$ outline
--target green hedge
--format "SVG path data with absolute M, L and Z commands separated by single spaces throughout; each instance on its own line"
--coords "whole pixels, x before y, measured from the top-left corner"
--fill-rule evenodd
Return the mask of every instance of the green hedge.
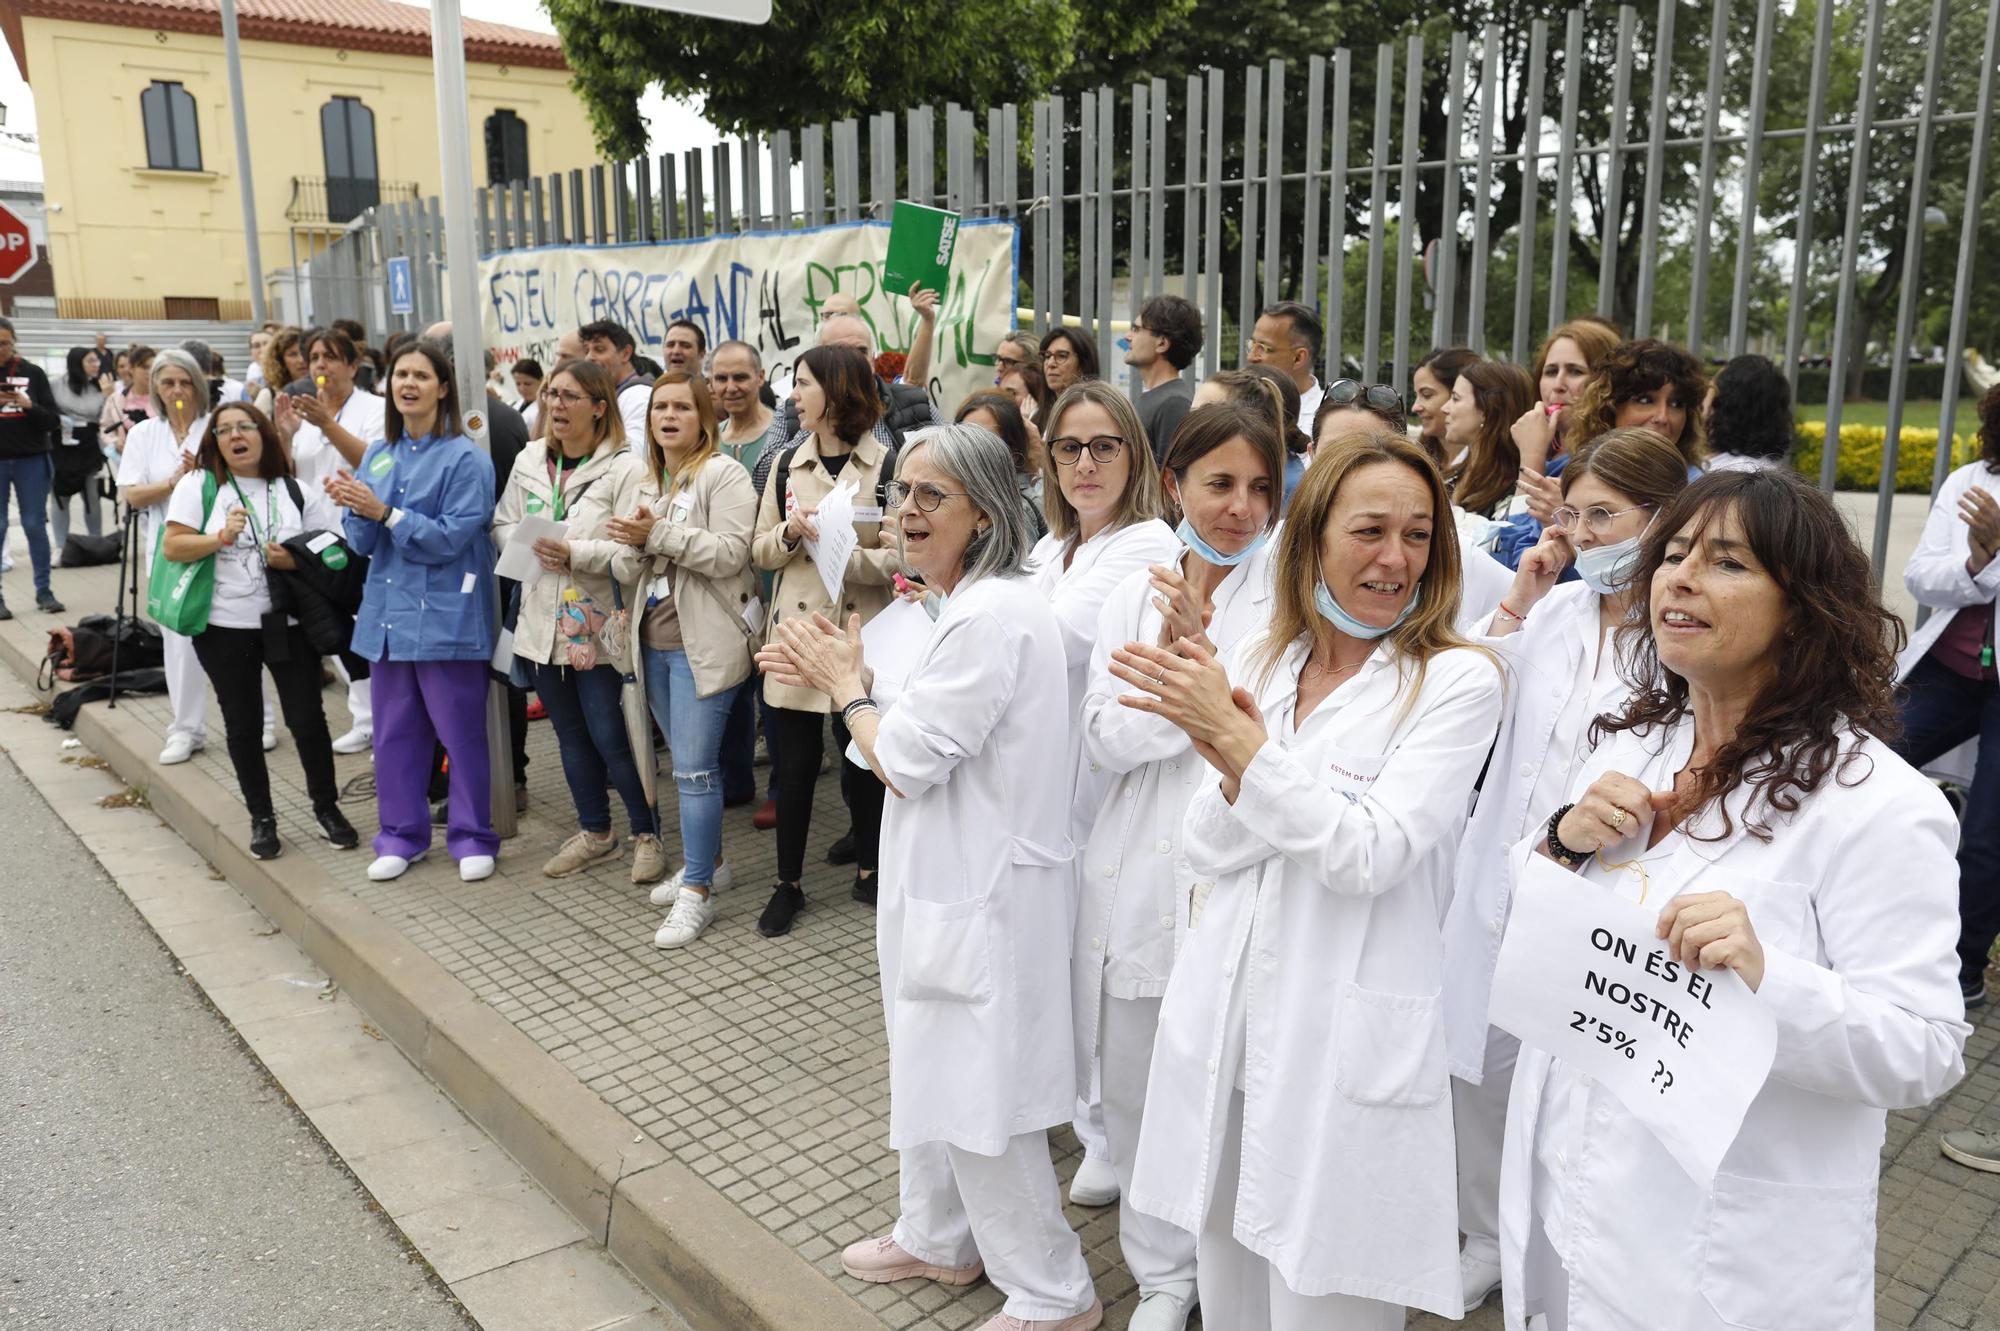
M 1886 435 L 1884 428 L 1864 425 L 1843 425 L 1840 430 L 1840 450 L 1835 484 L 1838 490 L 1875 491 L 1879 485 Z M 1897 493 L 1929 494 L 1938 438 L 1937 428 L 1904 427 L 1900 434 L 1896 482 Z M 1826 424 L 1816 421 L 1797 424 L 1793 467 L 1815 483 L 1819 479 Z M 1953 434 L 1952 469 L 1972 461 L 1978 451 L 1976 435 Z

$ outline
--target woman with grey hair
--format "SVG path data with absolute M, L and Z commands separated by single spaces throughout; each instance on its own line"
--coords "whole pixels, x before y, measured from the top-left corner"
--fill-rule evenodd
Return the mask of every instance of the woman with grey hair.
M 1077 1238 L 1064 1219 L 1045 1130 L 1071 1118 L 1076 1085 L 1069 1021 L 1069 773 L 1065 746 L 1047 743 L 1047 723 L 1067 708 L 1067 670 L 1056 614 L 1025 572 L 1030 543 L 1009 453 L 997 436 L 976 426 L 952 425 L 913 434 L 887 496 L 905 562 L 947 599 L 900 695 L 883 711 L 869 695 L 874 675 L 863 658 L 858 615 L 842 630 L 822 616 L 782 621 L 757 663 L 773 680 L 827 694 L 866 762 L 890 793 L 881 833 L 877 936 L 890 1048 L 891 1143 L 900 1153 L 900 1217 L 892 1234 L 852 1244 L 841 1257 L 847 1274 L 876 1284 L 921 1277 L 964 1286 L 985 1272 L 1008 1298 L 986 1331 L 1023 1326 L 1041 1331 L 1089 1331 L 1103 1318 Z

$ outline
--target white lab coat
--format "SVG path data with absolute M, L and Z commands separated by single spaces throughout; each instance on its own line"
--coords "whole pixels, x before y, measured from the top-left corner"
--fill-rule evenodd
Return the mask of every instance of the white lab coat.
M 1462 576 L 1461 606 L 1455 621 L 1460 633 L 1473 637 L 1483 636 L 1493 614 L 1512 586 L 1515 574 L 1486 550 L 1470 541 L 1460 533 Z
M 1083 705 L 1099 615 L 1112 590 L 1132 574 L 1154 564 L 1171 564 L 1184 548 L 1165 522 L 1150 519 L 1099 532 L 1093 539 L 1077 547 L 1067 568 L 1062 561 L 1065 542 L 1048 533 L 1039 540 L 1029 555 L 1030 577 L 1056 613 L 1066 663 L 1067 707 L 1060 716 L 1069 747 L 1072 777 L 1071 840 L 1080 845 L 1087 839 L 1110 780 L 1108 773 L 1092 770 L 1083 755 L 1079 719 Z M 1058 714 L 1050 713 L 1051 726 Z
M 1964 567 L 1970 555 L 1969 529 L 1958 513 L 1959 499 L 1975 484 L 2000 498 L 2000 476 L 1979 461 L 1954 470 L 1945 480 L 1931 508 L 1918 543 L 1905 567 L 1903 581 L 1911 596 L 1934 612 L 1913 632 L 1897 663 L 1899 682 L 1925 657 L 1960 608 L 1985 604 L 1991 609 L 2000 592 L 2000 559 L 1992 560 L 1975 579 Z M 1929 774 L 1969 786 L 1976 761 L 1978 744 L 1975 739 L 1945 754 L 1926 769 Z
M 1726 840 L 1662 842 L 1648 874 L 1647 906 L 1663 905 L 1675 894 L 1723 891 L 1741 900 L 1765 952 L 1766 971 L 1757 995 L 1777 1021 L 1777 1059 L 1711 1186 L 1697 1184 L 1615 1098 L 1543 1051 L 1523 1045 L 1512 1087 L 1501 1195 L 1501 1239 L 1507 1327 L 1519 1331 L 1543 1295 L 1522 1260 L 1534 1228 L 1544 1229 L 1568 1276 L 1567 1325 L 1574 1331 L 1722 1331 L 1864 1331 L 1874 1325 L 1875 1205 L 1887 1109 L 1926 1104 L 1960 1079 L 1967 1026 L 1958 989 L 1956 826 L 1940 793 L 1877 739 L 1843 736 L 1848 760 L 1788 817 L 1770 815 L 1770 842 L 1744 833 L 1742 796 L 1730 801 L 1736 832 Z M 1693 742 L 1691 723 L 1663 735 L 1614 734 L 1582 765 L 1570 797 L 1615 770 L 1662 790 L 1685 764 Z M 1533 831 L 1512 852 L 1517 873 L 1540 839 Z
M 1070 1121 L 1075 1093 L 1068 980 L 1072 843 L 1068 839 L 1069 787 L 1064 748 L 1050 742 L 1051 719 L 1065 715 L 1065 673 L 1058 627 L 1046 601 L 1026 578 L 984 578 L 961 585 L 950 597 L 903 691 L 882 718 L 874 756 L 901 797 L 886 802 L 881 836 L 877 938 L 890 1051 L 891 1145 L 899 1150 L 940 1141 L 983 1155 L 1000 1155 L 1013 1137 Z
M 1452 895 L 1443 926 L 1447 961 L 1445 995 L 1447 1043 L 1452 1074 L 1473 1085 L 1482 1083 L 1492 978 L 1511 901 L 1510 853 L 1519 840 L 1554 811 L 1528 807 L 1547 764 L 1559 764 L 1566 776 L 1589 751 L 1587 724 L 1575 750 L 1563 754 L 1550 751 L 1557 725 L 1578 684 L 1586 630 L 1596 625 L 1601 599 L 1581 582 L 1560 583 L 1530 612 L 1520 630 L 1500 637 L 1481 636 L 1480 641 L 1499 654 L 1508 671 L 1506 711 L 1479 796 L 1455 859 Z M 1615 638 L 1607 637 L 1599 669 L 1615 669 Z
M 1241 1174 L 1232 1233 L 1300 1295 L 1342 1294 L 1461 1315 L 1451 1113 L 1445 1052 L 1439 919 L 1470 790 L 1494 738 L 1501 706 L 1501 673 L 1486 653 L 1458 648 L 1433 659 L 1412 699 L 1415 671 L 1386 642 L 1295 731 L 1292 717 L 1306 644 L 1295 642 L 1265 679 L 1249 666 L 1263 635 L 1253 635 L 1226 658 L 1232 679 L 1253 692 L 1271 737 L 1246 771 L 1233 806 L 1211 776 L 1191 802 L 1184 833 L 1197 910 L 1163 1002 L 1132 1195 L 1137 1208 L 1199 1234 L 1211 1201 L 1233 1087 L 1244 1092 Z
M 1148 572 L 1134 572 L 1111 593 L 1101 612 L 1081 720 L 1087 760 L 1113 780 L 1080 861 L 1080 898 L 1071 970 L 1079 1084 L 1092 1084 L 1099 1056 L 1100 1010 L 1104 994 L 1123 999 L 1159 998 L 1166 992 L 1194 878 L 1183 845 L 1184 815 L 1197 788 L 1216 777 L 1183 731 L 1166 719 L 1120 705 L 1118 698 L 1136 691 L 1110 673 L 1111 653 L 1131 641 L 1155 642 L 1162 626 Z M 1271 567 L 1276 547 L 1268 542 L 1216 586 L 1208 637 L 1222 654 L 1269 623 L 1273 598 Z

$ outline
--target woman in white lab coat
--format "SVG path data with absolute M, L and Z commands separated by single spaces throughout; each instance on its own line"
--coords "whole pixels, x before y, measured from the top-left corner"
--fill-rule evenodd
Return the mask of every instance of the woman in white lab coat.
M 1881 604 L 1864 557 L 1829 499 L 1786 471 L 1716 473 L 1694 483 L 1661 515 L 1643 547 L 1636 622 L 1620 632 L 1630 680 L 1655 681 L 1594 727 L 1601 742 L 1558 807 L 1513 852 L 1516 870 L 1543 855 L 1626 899 L 1659 909 L 1658 934 L 1686 967 L 1734 969 L 1776 1019 L 1776 1061 L 1710 1183 L 1697 1183 L 1604 1086 L 1535 1047 L 1522 1047 L 1511 1093 L 1500 1204 L 1506 1324 L 1515 1331 L 1541 1311 L 1552 1329 L 1863 1331 L 1874 1324 L 1875 1204 L 1887 1109 L 1924 1105 L 1959 1079 L 1967 1027 L 1955 984 L 1957 923 L 1952 813 L 1937 790 L 1891 751 L 1894 618 Z
M 1136 1208 L 1198 1233 L 1198 1284 L 1206 1325 L 1233 1328 L 1394 1331 L 1411 1305 L 1453 1318 L 1461 1314 L 1439 923 L 1470 792 L 1498 728 L 1503 683 L 1495 658 L 1455 634 L 1461 559 L 1440 474 L 1416 443 L 1372 433 L 1347 437 L 1320 451 L 1293 496 L 1277 554 L 1272 624 L 1218 660 L 1185 638 L 1173 652 L 1136 640 L 1113 654 L 1112 672 L 1131 689 L 1127 704 L 1180 725 L 1211 769 L 1187 811 L 1188 933 L 1163 1001 L 1133 1187 Z
M 1898 676 L 1907 691 L 1901 702 L 1902 735 L 1895 745 L 1898 754 L 1919 768 L 1950 776 L 1966 787 L 1966 804 L 1958 853 L 1961 929 L 1959 948 L 1961 992 L 1969 1008 L 1986 1002 L 1986 962 L 2000 928 L 2000 762 L 1980 762 L 1986 736 L 2000 734 L 2000 671 L 1995 670 L 1995 602 L 2000 593 L 2000 413 L 2000 384 L 1980 399 L 1982 457 L 1948 475 L 1931 509 L 1921 537 L 1904 570 L 1904 584 L 1917 601 L 1933 610 L 1898 660 Z
M 1070 1117 L 1075 1093 L 1068 977 L 1072 845 L 1067 758 L 1049 734 L 1067 699 L 1061 629 L 1023 566 L 1029 543 L 1009 452 L 997 436 L 975 426 L 955 425 L 912 434 L 887 495 L 905 562 L 948 599 L 898 700 L 883 713 L 869 697 L 858 614 L 841 631 L 821 616 L 783 619 L 757 662 L 776 683 L 827 694 L 875 776 L 889 790 L 882 827 L 877 937 L 890 1046 L 891 1143 L 901 1154 L 901 1215 L 892 1234 L 851 1245 L 841 1258 L 848 1275 L 877 1284 L 920 1277 L 963 1286 L 985 1271 L 1008 1298 L 988 1330 L 1089 1331 L 1102 1317 L 1079 1241 L 1064 1219 L 1045 1130 Z
M 1100 616 L 1082 722 L 1087 758 L 1114 780 L 1081 860 L 1080 905 L 1071 965 L 1079 1085 L 1101 1084 L 1105 1129 L 1121 1200 L 1119 1234 L 1127 1265 L 1143 1296 L 1130 1324 L 1137 1331 L 1180 1331 L 1195 1297 L 1195 1239 L 1191 1233 L 1133 1209 L 1129 1193 L 1160 1006 L 1176 952 L 1176 924 L 1193 881 L 1181 838 L 1187 804 L 1209 770 L 1177 725 L 1119 704 L 1127 689 L 1110 671 L 1112 652 L 1134 639 L 1170 648 L 1184 636 L 1223 652 L 1267 625 L 1272 603 L 1270 531 L 1277 526 L 1285 452 L 1269 417 L 1233 403 L 1197 408 L 1183 420 L 1163 460 L 1163 496 L 1187 551 L 1172 564 L 1139 571 L 1114 588 Z
M 1082 753 L 1080 720 L 1100 611 L 1112 589 L 1139 570 L 1172 562 L 1181 547 L 1171 528 L 1161 521 L 1158 468 L 1141 422 L 1125 394 L 1104 380 L 1089 378 L 1073 383 L 1052 406 L 1044 433 L 1057 484 L 1043 487 L 1048 532 L 1034 546 L 1028 562 L 1033 580 L 1057 613 L 1067 667 L 1067 709 L 1049 720 L 1067 737 L 1073 782 L 1071 838 L 1079 846 L 1087 840 L 1112 776 Z M 1070 1200 L 1081 1206 L 1104 1206 L 1120 1196 L 1110 1160 L 1097 1084 L 1080 1086 L 1074 1124 L 1086 1155 L 1071 1183 Z
M 1505 718 L 1456 861 L 1452 898 L 1445 925 L 1447 1043 L 1451 1064 L 1458 1165 L 1459 1224 L 1466 1237 L 1460 1268 L 1467 1308 L 1478 1307 L 1499 1283 L 1498 1201 L 1502 1138 L 1518 1040 L 1486 1021 L 1492 977 L 1509 908 L 1508 855 L 1518 841 L 1567 794 L 1574 769 L 1589 752 L 1588 725 L 1600 713 L 1621 708 L 1629 691 L 1619 671 L 1613 631 L 1626 620 L 1639 590 L 1632 584 L 1642 537 L 1686 484 L 1686 466 L 1674 446 L 1647 429 L 1607 431 L 1578 452 L 1561 474 L 1562 500 L 1537 545 L 1524 554 L 1509 591 L 1483 627 L 1482 640 L 1501 655 L 1510 675 Z M 1557 578 L 1574 561 L 1580 578 L 1558 584 Z

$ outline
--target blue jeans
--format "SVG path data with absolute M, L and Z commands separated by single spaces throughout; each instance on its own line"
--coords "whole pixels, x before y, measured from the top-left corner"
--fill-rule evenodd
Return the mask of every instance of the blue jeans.
M 2000 686 L 1962 676 L 1927 656 L 1918 662 L 1904 681 L 1907 692 L 1900 709 L 1904 730 L 1893 749 L 1919 769 L 1968 740 L 1978 740 L 1978 761 L 1966 799 L 1958 853 L 1961 936 L 1958 946 L 1962 984 L 1975 984 L 1983 977 L 1989 955 L 2000 930 Z
M 699 698 L 686 652 L 642 648 L 649 706 L 671 748 L 678 799 L 686 885 L 709 887 L 721 849 L 721 829 L 724 805 L 720 758 L 723 735 L 739 688 L 726 689 L 707 698 Z
M 11 487 L 28 543 L 35 590 L 38 596 L 50 593 L 51 552 L 48 530 L 49 508 L 54 472 L 52 455 L 45 453 L 26 457 L 0 458 L 0 548 L 4 548 L 8 526 L 7 497 Z
M 633 835 L 657 833 L 657 827 L 627 735 L 620 700 L 622 676 L 617 668 L 603 664 L 585 671 L 539 663 L 535 665 L 536 689 L 557 736 L 563 769 L 583 830 L 598 834 L 611 831 L 611 814 L 607 786 L 615 787 L 625 803 Z

